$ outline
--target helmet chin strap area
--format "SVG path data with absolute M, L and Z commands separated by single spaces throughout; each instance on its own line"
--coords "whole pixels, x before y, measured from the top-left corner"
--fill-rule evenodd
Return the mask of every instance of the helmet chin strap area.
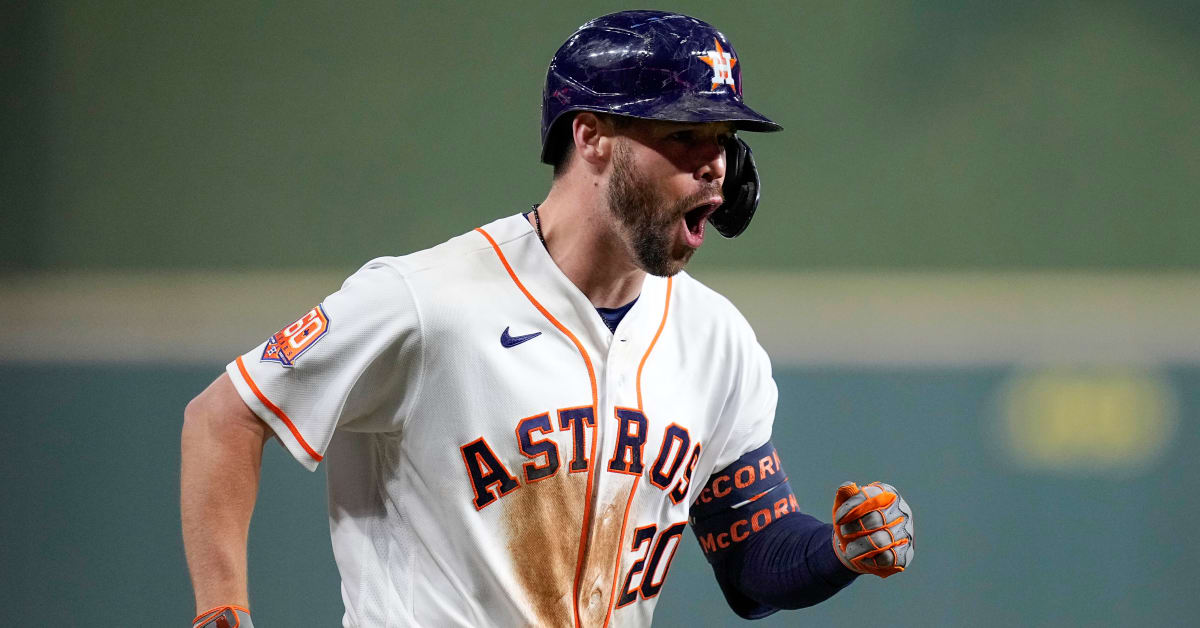
M 726 174 L 722 188 L 725 201 L 708 219 L 722 236 L 729 238 L 737 237 L 747 228 L 758 206 L 760 189 L 760 180 L 751 149 L 741 137 L 733 136 L 726 144 Z

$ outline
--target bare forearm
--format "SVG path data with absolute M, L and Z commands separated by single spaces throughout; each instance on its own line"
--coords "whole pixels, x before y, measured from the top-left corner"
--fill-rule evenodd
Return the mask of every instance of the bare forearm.
M 246 550 L 249 525 L 257 495 L 263 444 L 270 431 L 256 419 L 246 421 L 244 405 L 232 405 L 228 396 L 233 387 L 226 379 L 219 379 L 187 407 L 181 439 L 181 512 L 183 539 L 198 612 L 218 606 L 231 604 L 248 607 Z

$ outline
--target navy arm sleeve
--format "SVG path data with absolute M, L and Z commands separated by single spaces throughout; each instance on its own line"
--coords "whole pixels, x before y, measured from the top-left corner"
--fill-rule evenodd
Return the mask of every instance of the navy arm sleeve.
M 802 608 L 824 601 L 854 580 L 858 576 L 839 561 L 832 547 L 832 526 L 800 511 L 777 454 L 769 442 L 712 476 L 691 509 L 690 523 L 731 609 L 745 619 L 759 619 L 782 609 Z

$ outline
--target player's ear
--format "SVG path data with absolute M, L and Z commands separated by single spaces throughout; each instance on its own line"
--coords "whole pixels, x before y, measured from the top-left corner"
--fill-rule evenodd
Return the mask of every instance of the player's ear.
M 615 137 L 613 125 L 610 120 L 590 112 L 579 112 L 572 121 L 572 130 L 575 152 L 586 162 L 596 168 L 602 169 L 607 163 L 611 156 L 616 138 Z

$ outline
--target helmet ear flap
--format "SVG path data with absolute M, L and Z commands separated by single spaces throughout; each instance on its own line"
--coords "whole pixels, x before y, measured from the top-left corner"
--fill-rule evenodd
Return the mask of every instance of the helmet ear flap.
M 710 217 L 709 221 L 720 234 L 727 238 L 737 237 L 747 228 L 757 208 L 760 190 L 760 180 L 751 150 L 744 140 L 734 135 L 726 144 L 726 174 L 722 188 L 725 201 Z

